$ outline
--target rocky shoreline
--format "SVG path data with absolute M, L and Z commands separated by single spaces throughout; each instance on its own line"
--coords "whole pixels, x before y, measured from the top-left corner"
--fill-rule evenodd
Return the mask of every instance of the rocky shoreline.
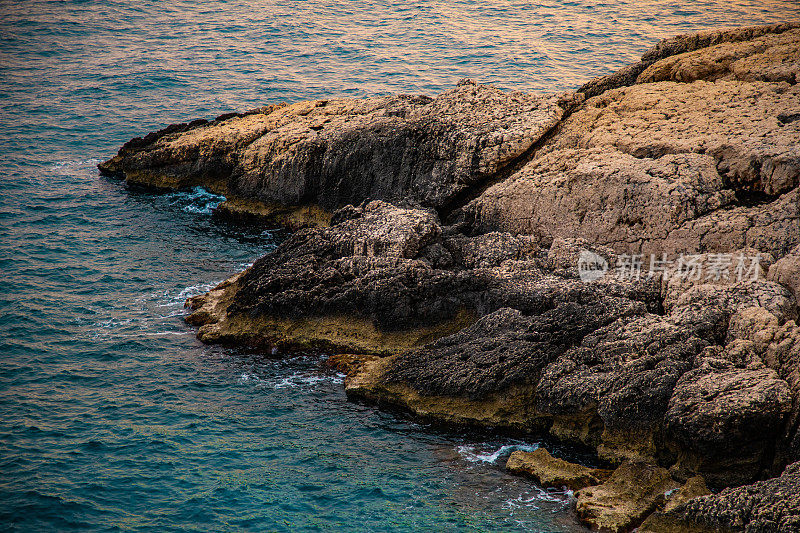
M 800 524 L 800 187 L 800 23 L 684 34 L 658 43 L 635 64 L 570 93 L 548 96 L 503 91 L 466 80 L 436 98 L 401 95 L 360 100 L 334 99 L 273 106 L 165 128 L 127 143 L 100 170 L 155 189 L 203 186 L 228 198 L 217 214 L 261 224 L 278 224 L 297 229 L 278 249 L 204 295 L 189 300 L 191 322 L 204 342 L 254 346 L 275 353 L 307 349 L 335 354 L 328 362 L 346 372 L 347 395 L 443 422 L 543 434 L 592 447 L 615 471 L 587 471 L 541 453 L 511 456 L 508 467 L 546 484 L 575 488 L 578 514 L 589 527 L 612 531 L 798 531 Z

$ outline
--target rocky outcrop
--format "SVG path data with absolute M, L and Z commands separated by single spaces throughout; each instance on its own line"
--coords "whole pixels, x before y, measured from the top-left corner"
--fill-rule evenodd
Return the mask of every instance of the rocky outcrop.
M 506 469 L 510 472 L 527 476 L 532 478 L 543 487 L 561 488 L 565 487 L 573 491 L 594 485 L 598 485 L 608 479 L 612 472 L 604 469 L 586 467 L 554 457 L 544 448 L 538 448 L 532 452 L 514 451 L 507 460 Z
M 685 278 L 620 280 L 611 272 L 593 282 L 582 281 L 578 266 L 582 241 L 557 240 L 547 249 L 537 248 L 529 238 L 500 232 L 468 237 L 441 226 L 434 212 L 375 201 L 335 212 L 331 227 L 300 230 L 238 277 L 189 302 L 196 311 L 187 319 L 198 326 L 203 341 L 258 345 L 270 351 L 309 349 L 390 356 L 348 364 L 347 391 L 351 396 L 397 405 L 423 416 L 456 423 L 499 426 L 529 431 L 546 431 L 558 438 L 594 446 L 603 458 L 615 463 L 631 460 L 663 463 L 684 479 L 699 472 L 717 487 L 747 481 L 772 471 L 791 447 L 787 426 L 794 404 L 792 362 L 797 356 L 781 339 L 792 338 L 797 304 L 789 290 L 764 278 L 763 268 L 748 280 L 694 280 Z M 776 330 L 758 345 L 748 337 L 754 309 L 762 314 L 760 320 Z M 611 250 L 594 247 L 612 267 L 620 261 Z
M 533 235 L 542 245 L 558 237 L 579 237 L 629 253 L 651 254 L 693 252 L 724 252 L 749 246 L 780 257 L 798 244 L 798 181 L 800 177 L 800 121 L 782 125 L 776 117 L 800 108 L 800 86 L 720 81 L 685 84 L 670 82 L 632 86 L 596 97 L 568 118 L 558 135 L 531 163 L 506 180 L 490 188 L 465 208 L 462 215 L 475 233 L 496 230 Z
M 745 531 L 749 533 L 772 532 L 788 533 L 800 530 L 800 463 L 793 463 L 778 477 L 744 486 L 726 489 L 717 494 L 697 497 L 679 505 L 653 521 L 653 526 L 643 530 L 660 533 L 691 531 L 703 532 L 710 531 Z
M 792 119 L 800 108 L 800 90 L 790 74 L 780 79 L 770 73 L 781 57 L 781 72 L 799 68 L 792 55 L 800 46 L 800 28 L 783 27 L 782 33 L 768 33 L 754 40 L 727 42 L 658 60 L 639 76 L 639 83 L 602 93 L 588 100 L 565 120 L 558 133 L 541 148 L 531 162 L 506 179 L 490 188 L 464 208 L 460 215 L 474 233 L 495 230 L 532 235 L 543 245 L 558 237 L 579 237 L 629 253 L 725 252 L 749 246 L 780 258 L 799 243 L 800 227 L 798 220 L 798 184 L 800 180 L 800 122 Z M 671 69 L 685 74 L 647 75 Z M 712 74 L 699 63 L 720 66 Z M 741 74 L 740 62 L 747 62 L 749 75 Z M 720 64 L 722 57 L 738 57 L 735 62 Z
M 578 514 L 582 521 L 594 529 L 614 533 L 622 533 L 640 524 L 647 515 L 665 502 L 668 493 L 677 489 L 679 485 L 673 480 L 665 469 L 642 463 L 625 463 L 616 469 L 607 481 L 601 485 L 585 488 L 576 493 Z
M 753 31 L 722 33 L 716 33 L 715 45 L 705 47 L 679 54 L 674 54 L 647 67 L 636 79 L 636 83 L 648 83 L 662 81 L 692 82 L 698 80 L 713 80 L 726 77 L 744 81 L 784 81 L 794 85 L 797 81 L 796 76 L 800 70 L 797 62 L 800 57 L 800 52 L 796 45 L 796 28 L 789 25 L 775 25 L 773 29 L 784 29 L 784 32 L 765 32 L 762 36 Z
M 781 507 L 768 491 L 799 490 L 795 469 L 783 467 L 800 459 L 800 329 L 797 325 L 800 230 L 800 98 L 797 80 L 800 25 L 787 24 L 695 34 L 663 41 L 630 68 L 567 95 L 549 97 L 503 91 L 467 82 L 435 98 L 405 96 L 308 102 L 171 127 L 128 144 L 101 169 L 124 175 L 130 183 L 172 187 L 202 184 L 229 196 L 223 212 L 275 217 L 290 225 L 319 225 L 296 232 L 271 253 L 205 295 L 190 300 L 190 321 L 203 341 L 255 345 L 269 351 L 314 350 L 337 353 L 328 363 L 345 373 L 348 396 L 400 408 L 437 421 L 536 432 L 594 447 L 601 459 L 620 466 L 609 481 L 578 493 L 578 512 L 592 526 L 621 532 L 641 523 L 650 530 L 789 530 L 796 514 L 790 505 Z M 720 493 L 705 497 L 698 475 Z
M 745 368 L 738 368 L 727 360 L 708 357 L 696 368 L 684 373 L 675 385 L 665 417 L 665 433 L 677 446 L 680 462 L 675 468 L 679 468 L 689 460 L 693 469 L 702 471 L 705 477 L 716 486 L 727 486 L 748 478 L 753 479 L 770 466 L 773 456 L 763 451 L 773 450 L 782 433 L 784 421 L 792 406 L 789 386 L 774 370 L 766 368 L 758 358 L 752 358 Z M 714 466 L 703 468 L 708 463 Z
M 253 214 L 283 222 L 290 218 L 299 223 L 311 205 L 329 212 L 345 205 L 358 204 L 367 199 L 410 200 L 433 208 L 443 208 L 473 187 L 517 160 L 558 124 L 573 97 L 543 97 L 517 91 L 507 92 L 465 80 L 456 88 L 434 98 L 402 95 L 361 100 L 329 99 L 265 108 L 241 115 L 227 115 L 207 123 L 201 121 L 171 127 L 126 144 L 115 157 L 99 166 L 102 172 L 124 176 L 130 184 L 174 188 L 203 185 L 229 197 L 220 209 L 233 215 Z M 323 215 L 312 211 L 309 222 L 326 223 Z
M 736 43 L 744 41 L 758 40 L 764 36 L 779 35 L 789 30 L 800 27 L 799 23 L 783 23 L 771 25 L 715 30 L 710 30 L 682 35 L 662 40 L 645 53 L 639 62 L 630 65 L 611 75 L 596 78 L 579 88 L 578 92 L 582 93 L 589 97 L 596 96 L 610 90 L 634 84 L 643 72 L 649 67 L 660 60 L 676 56 L 687 57 L 692 57 L 691 52 L 711 48 L 724 43 Z
M 195 312 L 187 320 L 200 325 L 199 336 L 204 341 L 266 344 L 282 350 L 314 347 L 302 339 L 319 339 L 317 347 L 342 351 L 392 353 L 444 336 L 507 306 L 529 313 L 553 313 L 553 335 L 564 335 L 564 344 L 595 326 L 627 313 L 641 312 L 658 304 L 658 285 L 654 282 L 647 285 L 610 281 L 599 286 L 586 285 L 547 270 L 542 251 L 531 247 L 527 239 L 503 234 L 473 238 L 445 235 L 433 211 L 398 207 L 376 200 L 358 208 L 348 208 L 335 213 L 333 227 L 300 230 L 238 277 L 208 294 L 191 300 Z M 557 328 L 559 317 L 573 321 L 576 332 L 570 333 Z M 583 325 L 571 312 L 585 307 Z M 305 326 L 288 331 L 283 324 L 302 322 Z M 576 299 L 595 300 L 593 306 L 573 303 Z M 335 328 L 327 338 L 317 326 Z
M 800 302 L 800 245 L 798 245 L 788 254 L 779 260 L 769 268 L 768 279 L 775 281 L 789 288 Z

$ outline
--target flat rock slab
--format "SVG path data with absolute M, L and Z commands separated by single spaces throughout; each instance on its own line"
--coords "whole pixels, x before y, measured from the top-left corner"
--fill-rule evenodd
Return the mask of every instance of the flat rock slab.
M 553 457 L 545 448 L 539 448 L 532 452 L 516 451 L 511 454 L 506 464 L 506 469 L 512 473 L 531 477 L 544 487 L 553 487 L 557 488 L 564 487 L 574 491 L 590 486 L 599 484 L 606 480 L 611 474 L 610 470 L 591 468 L 583 466 Z

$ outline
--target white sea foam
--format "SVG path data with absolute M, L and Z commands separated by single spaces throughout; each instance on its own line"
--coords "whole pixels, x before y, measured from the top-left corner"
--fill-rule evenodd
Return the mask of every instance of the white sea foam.
M 184 300 L 187 298 L 199 295 L 207 292 L 220 283 L 220 281 L 216 281 L 208 283 L 200 283 L 195 285 L 189 286 L 181 290 L 173 299 L 180 300 Z
M 261 382 L 261 380 L 256 374 L 245 372 L 241 374 L 238 380 L 238 383 L 243 384 L 254 382 Z
M 265 379 L 252 372 L 243 372 L 237 380 L 239 384 L 252 384 L 261 387 L 271 387 L 277 390 L 291 388 L 309 388 L 321 383 L 342 384 L 345 376 L 344 374 L 326 375 L 320 375 L 310 374 L 306 372 L 296 372 L 288 376 L 271 379 Z
M 131 318 L 125 319 L 119 319 L 115 317 L 100 321 L 95 324 L 96 327 L 106 329 L 117 329 L 130 324 L 135 320 Z
M 311 375 L 303 373 L 296 373 L 281 379 L 273 385 L 275 389 L 313 386 L 322 382 L 329 382 L 335 384 L 343 384 L 344 374 L 337 374 L 332 376 L 328 375 Z
M 532 444 L 512 444 L 504 445 L 494 451 L 486 450 L 487 446 L 479 444 L 471 445 L 464 445 L 458 446 L 457 450 L 461 457 L 467 461 L 477 463 L 482 462 L 494 464 L 502 457 L 505 457 L 518 450 L 530 452 L 539 448 L 539 443 Z
M 143 336 L 150 337 L 177 336 L 186 336 L 191 334 L 191 332 L 185 331 L 159 331 L 155 332 L 144 332 L 133 334 L 115 334 L 116 337 L 129 338 L 134 338 Z
M 205 188 L 197 186 L 187 191 L 178 191 L 170 194 L 166 197 L 170 200 L 170 205 L 179 207 L 184 211 L 189 213 L 209 215 L 218 205 L 226 200 L 226 197 L 209 192 Z
M 200 283 L 183 288 L 176 292 L 176 290 L 166 290 L 159 294 L 159 298 L 162 302 L 156 305 L 159 307 L 167 307 L 184 306 L 186 299 L 206 293 L 220 283 L 220 281 L 215 281 L 208 283 Z M 181 311 L 175 311 L 170 313 L 167 317 L 176 316 L 184 313 Z
M 525 491 L 515 498 L 506 499 L 502 504 L 502 508 L 510 510 L 522 508 L 534 509 L 538 509 L 542 503 L 552 503 L 563 504 L 552 510 L 556 511 L 569 505 L 574 497 L 572 491 L 558 491 L 548 490 L 534 486 L 529 490 Z M 550 504 L 549 508 L 553 508 Z

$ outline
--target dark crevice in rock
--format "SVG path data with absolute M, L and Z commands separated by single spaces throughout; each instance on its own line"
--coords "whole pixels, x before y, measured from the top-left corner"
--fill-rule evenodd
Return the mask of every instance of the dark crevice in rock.
M 793 113 L 791 114 L 785 113 L 777 115 L 777 119 L 780 125 L 784 125 L 800 120 L 800 113 Z
M 606 76 L 599 77 L 589 81 L 578 89 L 577 92 L 582 93 L 588 98 L 600 95 L 607 91 L 632 85 L 636 82 L 637 77 L 648 67 L 657 61 L 656 60 L 644 60 L 632 65 L 625 67 L 614 73 Z
M 773 202 L 780 197 L 777 195 L 770 195 L 762 191 L 739 188 L 734 190 L 735 201 L 730 207 L 759 207 Z
M 474 184 L 463 189 L 443 205 L 436 210 L 443 224 L 454 224 L 458 222 L 456 218 L 460 210 L 470 202 L 477 198 L 492 186 L 507 179 L 535 158 L 538 151 L 554 137 L 556 136 L 562 124 L 578 106 L 573 106 L 565 108 L 563 117 L 524 152 L 510 161 L 495 173 L 479 180 Z

